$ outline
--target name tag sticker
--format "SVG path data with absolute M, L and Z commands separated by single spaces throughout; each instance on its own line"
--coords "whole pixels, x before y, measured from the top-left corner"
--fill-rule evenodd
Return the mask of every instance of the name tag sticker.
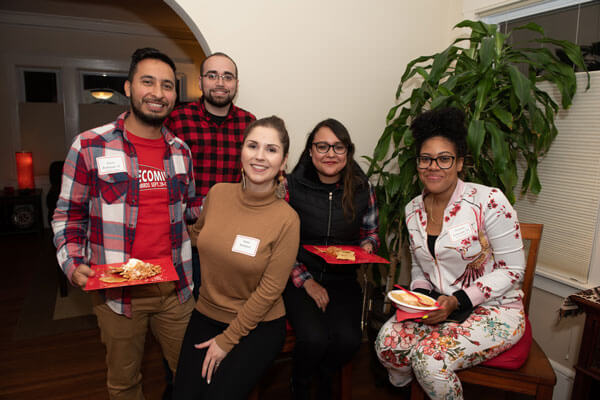
M 106 156 L 102 157 L 97 157 L 97 163 L 99 175 L 104 175 L 117 173 L 122 172 L 126 172 L 125 161 L 123 157 L 117 156 Z
M 459 241 L 472 235 L 474 233 L 473 232 L 470 225 L 468 224 L 464 224 L 449 229 L 448 232 L 452 241 L 455 242 Z
M 236 235 L 236 237 L 231 251 L 254 257 L 256 254 L 260 241 L 259 239 L 254 238 L 241 235 Z

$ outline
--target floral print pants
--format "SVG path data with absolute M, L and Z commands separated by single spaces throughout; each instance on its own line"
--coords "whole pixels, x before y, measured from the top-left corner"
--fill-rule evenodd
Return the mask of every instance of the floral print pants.
M 447 322 L 435 325 L 426 325 L 420 322 L 410 321 L 397 322 L 394 314 L 382 327 L 375 343 L 375 350 L 380 360 L 388 371 L 390 382 L 396 386 L 404 386 L 410 382 L 414 375 L 427 394 L 433 399 L 443 399 L 448 400 L 463 399 L 462 386 L 455 372 L 478 364 L 494 357 L 515 344 L 523 335 L 525 328 L 525 321 L 522 309 L 497 306 L 477 306 L 467 320 L 461 323 Z

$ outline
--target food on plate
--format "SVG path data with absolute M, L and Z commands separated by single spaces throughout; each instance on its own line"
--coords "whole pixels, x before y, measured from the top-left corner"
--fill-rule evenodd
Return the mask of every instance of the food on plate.
M 117 276 L 102 276 L 104 277 L 100 277 L 99 280 L 106 283 L 117 283 L 127 281 L 127 279 L 123 277 Z
M 117 274 L 121 274 L 119 273 L 123 272 L 123 265 L 119 265 L 121 266 L 111 266 L 108 268 L 108 272 L 110 273 Z
M 435 300 L 428 297 L 415 292 L 411 292 L 419 298 L 419 300 L 408 293 L 402 292 L 394 292 L 390 293 L 392 297 L 398 301 L 407 305 L 418 307 L 430 307 L 435 305 Z
M 325 252 L 330 255 L 335 257 L 340 260 L 356 261 L 355 252 L 351 250 L 344 250 L 338 247 L 334 246 L 328 246 L 325 251 L 318 248 L 316 249 L 322 252 Z
M 144 262 L 138 259 L 131 258 L 128 262 L 119 266 L 113 266 L 109 267 L 107 272 L 113 275 L 104 276 L 100 277 L 99 280 L 106 283 L 117 283 L 134 280 L 141 280 L 150 278 L 161 273 L 162 269 L 160 265 L 153 264 Z
M 119 274 L 129 280 L 135 280 L 146 279 L 152 277 L 161 273 L 162 271 L 161 267 L 162 266 L 144 262 L 138 259 L 132 258 L 126 263 L 122 265 L 123 271 Z

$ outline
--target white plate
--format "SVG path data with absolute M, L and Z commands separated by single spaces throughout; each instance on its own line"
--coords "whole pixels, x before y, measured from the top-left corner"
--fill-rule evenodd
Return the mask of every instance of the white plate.
M 413 298 L 410 295 L 402 290 L 391 290 L 387 295 L 389 299 L 393 302 L 398 305 L 398 308 L 404 311 L 411 313 L 415 313 L 423 311 L 429 311 L 438 309 L 438 306 L 433 305 L 428 307 L 424 306 L 416 306 L 402 301 L 402 298 Z M 414 293 L 424 299 L 428 299 L 435 303 L 435 299 L 420 293 Z

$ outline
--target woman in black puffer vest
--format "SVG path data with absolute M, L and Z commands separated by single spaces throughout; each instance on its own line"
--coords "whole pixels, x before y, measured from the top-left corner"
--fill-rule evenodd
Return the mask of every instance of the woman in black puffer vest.
M 369 252 L 375 252 L 378 246 L 378 215 L 374 193 L 366 176 L 354 160 L 354 147 L 347 130 L 340 122 L 334 119 L 327 119 L 316 126 L 308 137 L 305 148 L 297 165 L 287 179 L 290 205 L 297 211 L 301 220 L 300 247 L 297 260 L 284 294 L 287 316 L 296 334 L 296 343 L 293 362 L 292 385 L 294 399 L 308 399 L 313 378 L 318 377 L 318 399 L 330 399 L 332 377 L 343 364 L 351 360 L 358 349 L 361 341 L 361 331 L 360 327 L 362 296 L 356 273 L 358 265 L 336 265 L 326 263 L 322 258 L 303 249 L 301 245 L 359 245 Z

